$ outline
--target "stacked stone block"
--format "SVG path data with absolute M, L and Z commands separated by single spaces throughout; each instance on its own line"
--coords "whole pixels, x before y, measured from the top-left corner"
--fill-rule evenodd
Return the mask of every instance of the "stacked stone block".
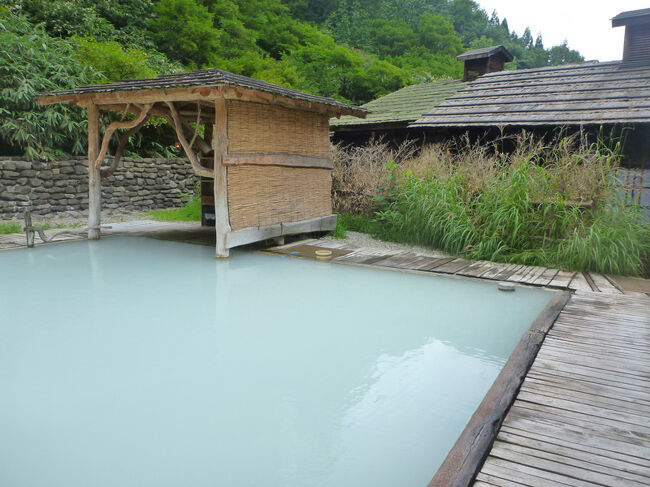
M 79 217 L 87 214 L 88 202 L 87 157 L 70 157 L 52 162 L 30 161 L 17 157 L 0 157 L 0 220 L 21 218 L 25 208 L 29 208 L 36 216 L 60 216 Z M 189 194 L 193 193 L 198 180 L 187 160 L 181 158 L 159 159 L 140 159 L 124 158 L 118 170 L 110 177 L 102 179 L 102 209 L 109 213 L 179 207 L 186 201 Z

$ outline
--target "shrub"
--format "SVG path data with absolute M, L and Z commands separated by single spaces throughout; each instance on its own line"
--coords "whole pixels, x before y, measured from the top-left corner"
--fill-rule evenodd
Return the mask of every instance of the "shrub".
M 332 193 L 333 197 L 333 205 L 336 211 L 340 213 L 366 214 L 372 211 L 376 205 L 375 200 L 380 192 L 380 187 L 386 183 L 386 161 L 405 161 L 414 154 L 413 144 L 408 142 L 404 143 L 396 148 L 391 148 L 380 140 L 376 139 L 369 142 L 366 146 L 360 147 L 355 146 L 347 147 L 340 145 L 333 145 L 331 149 L 334 164 Z
M 598 144 L 588 145 L 574 138 L 559 138 L 550 144 L 528 137 L 522 137 L 511 154 L 497 152 L 496 146 L 472 145 L 465 140 L 427 147 L 398 165 L 388 162 L 383 172 L 376 170 L 376 159 L 390 155 L 390 151 L 385 145 L 374 143 L 368 147 L 352 149 L 348 158 L 336 153 L 334 176 L 334 192 L 337 209 L 368 213 L 375 210 L 373 233 L 384 239 L 429 246 L 469 258 L 617 274 L 641 275 L 650 254 L 650 228 L 637 207 L 624 205 L 616 196 L 615 174 L 619 158 L 617 152 Z M 354 197 L 336 195 L 340 187 L 355 188 L 347 179 L 362 171 L 365 166 L 373 167 L 371 185 L 366 174 L 360 176 L 358 186 L 366 188 L 361 205 Z
M 54 105 L 43 107 L 37 105 L 35 96 L 38 92 L 64 89 L 91 84 L 99 78 L 100 74 L 88 66 L 78 63 L 71 41 L 49 37 L 40 26 L 34 27 L 22 18 L 0 7 L 0 77 L 4 82 L 0 90 L 0 153 L 21 154 L 31 158 L 51 159 L 62 152 L 80 154 L 84 152 L 87 138 L 85 121 L 80 108 L 61 105 Z

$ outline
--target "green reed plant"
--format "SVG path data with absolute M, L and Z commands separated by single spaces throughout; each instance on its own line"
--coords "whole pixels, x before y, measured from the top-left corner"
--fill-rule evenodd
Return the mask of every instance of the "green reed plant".
M 505 155 L 482 147 L 470 146 L 454 153 L 446 148 L 424 149 L 419 155 L 399 165 L 388 163 L 377 184 L 373 233 L 383 239 L 429 246 L 469 258 L 617 274 L 642 275 L 650 255 L 650 228 L 637 207 L 624 205 L 616 196 L 616 171 L 619 159 L 616 147 L 610 149 L 600 144 L 586 145 L 575 139 L 564 137 L 549 144 L 526 136 L 512 153 Z

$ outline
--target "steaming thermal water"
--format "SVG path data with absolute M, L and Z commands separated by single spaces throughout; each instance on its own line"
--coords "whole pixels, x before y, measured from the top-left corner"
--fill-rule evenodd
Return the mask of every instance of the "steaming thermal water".
M 185 487 L 426 486 L 521 337 L 552 296 L 550 292 L 519 287 L 515 293 L 501 293 L 494 284 L 354 267 L 235 251 L 228 262 L 215 261 L 213 248 L 133 237 L 114 237 L 95 242 L 76 242 L 0 253 L 0 487 Z

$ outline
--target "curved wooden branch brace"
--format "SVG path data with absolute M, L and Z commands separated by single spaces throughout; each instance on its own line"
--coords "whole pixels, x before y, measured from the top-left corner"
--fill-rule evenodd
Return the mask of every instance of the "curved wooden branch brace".
M 191 148 L 197 138 L 200 123 L 201 109 L 201 104 L 197 102 L 197 118 L 195 123 L 195 127 L 193 136 L 190 142 L 189 143 L 189 147 Z
M 106 178 L 112 176 L 115 171 L 119 166 L 125 147 L 130 137 L 139 131 L 149 118 L 147 115 L 141 122 L 134 127 L 129 130 L 119 141 L 118 147 L 114 155 L 112 162 L 108 168 L 101 168 L 100 174 L 102 178 Z
M 145 104 L 138 117 L 134 120 L 130 121 L 114 122 L 109 125 L 105 131 L 98 157 L 94 160 L 94 167 L 97 169 L 101 167 L 101 164 L 105 157 L 107 152 L 110 139 L 114 132 L 119 129 L 131 129 L 139 125 L 147 116 L 153 105 L 151 104 Z
M 199 175 L 205 177 L 214 178 L 214 171 L 201 165 L 195 154 L 192 150 L 184 136 L 181 121 L 177 111 L 172 103 L 167 101 L 166 103 L 169 108 L 178 139 L 182 146 L 195 172 Z
M 174 127 L 173 119 L 169 110 L 159 106 L 155 106 L 150 110 L 150 115 L 158 117 L 163 118 L 169 122 L 172 127 Z M 205 156 L 211 153 L 213 149 L 209 143 L 205 141 L 202 137 L 196 135 L 195 140 L 197 145 L 197 149 Z M 183 128 L 185 134 L 192 132 L 196 133 L 189 125 L 181 120 L 181 124 Z
M 211 145 L 207 143 L 204 139 L 197 134 L 195 140 L 197 144 L 197 148 L 201 153 L 203 155 L 207 155 L 211 153 L 212 149 Z M 187 124 L 181 123 L 186 133 L 192 129 Z M 196 130 L 195 133 L 196 134 Z

